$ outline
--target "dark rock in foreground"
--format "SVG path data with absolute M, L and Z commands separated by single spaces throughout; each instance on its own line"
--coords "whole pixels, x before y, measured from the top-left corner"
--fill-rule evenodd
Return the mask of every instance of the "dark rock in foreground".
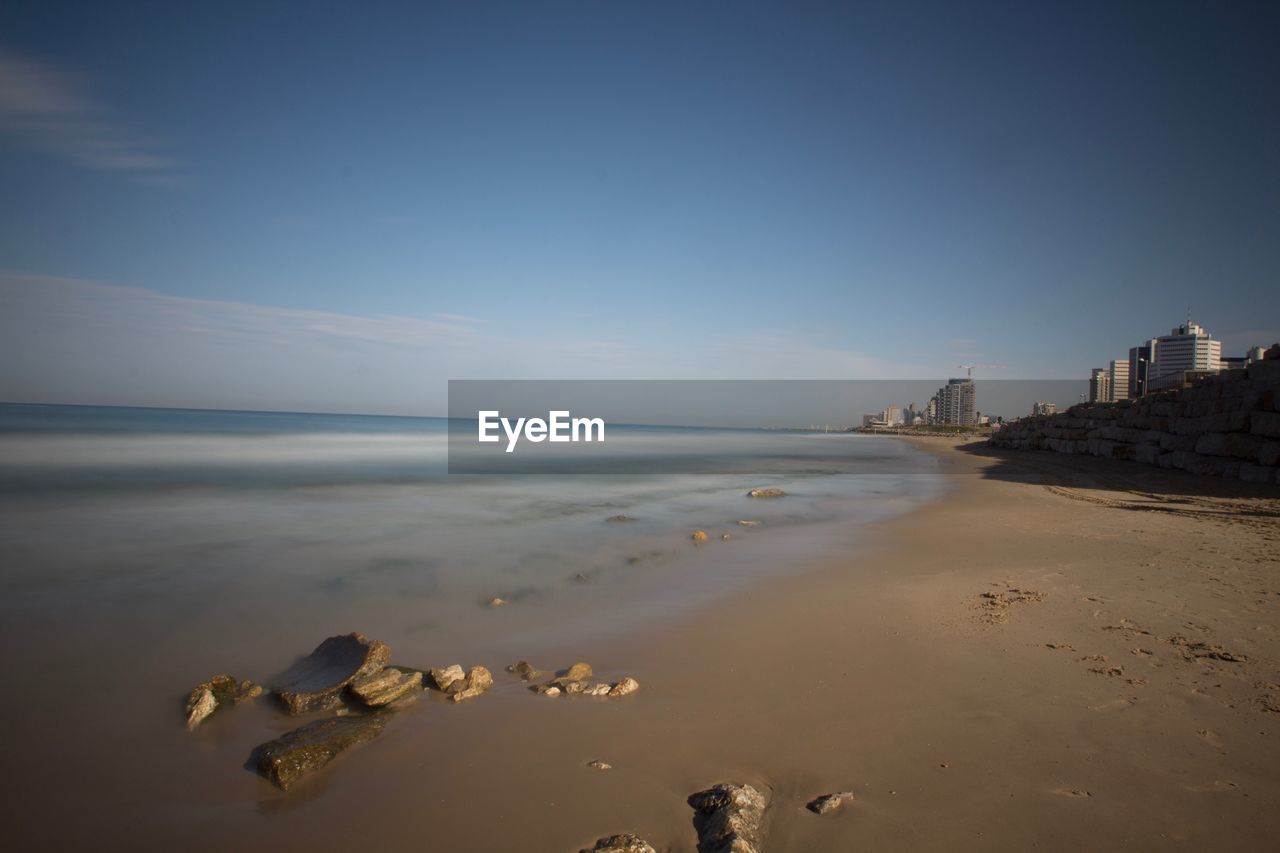
M 605 851 L 609 853 L 656 853 L 655 848 L 643 839 L 633 834 L 621 834 L 599 839 L 593 847 L 583 849 L 579 853 L 601 853 Z
M 240 681 L 227 674 L 219 674 L 196 686 L 189 694 L 186 701 L 187 727 L 193 729 L 220 707 L 234 706 L 240 702 L 252 699 L 262 694 L 263 688 L 248 680 Z
M 766 795 L 752 786 L 723 783 L 689 797 L 688 803 L 696 812 L 694 823 L 699 837 L 698 853 L 759 853 L 763 848 L 761 825 L 768 802 Z
M 387 665 L 391 651 L 384 642 L 367 640 L 360 632 L 327 638 L 309 655 L 296 663 L 277 679 L 274 691 L 291 715 L 297 715 L 308 711 L 333 709 L 341 705 L 341 691 L 350 683 L 377 673 Z
M 854 794 L 850 791 L 844 791 L 820 796 L 807 804 L 806 808 L 817 814 L 825 814 L 837 810 L 846 802 L 854 799 Z
M 335 717 L 312 722 L 258 747 L 251 760 L 261 774 L 285 791 L 300 779 L 321 769 L 342 752 L 355 745 L 370 740 L 380 734 L 386 722 L 384 713 L 356 716 Z

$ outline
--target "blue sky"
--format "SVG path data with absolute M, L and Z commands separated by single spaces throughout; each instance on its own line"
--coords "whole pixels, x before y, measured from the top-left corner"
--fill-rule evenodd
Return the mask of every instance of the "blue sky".
M 433 411 L 446 378 L 797 378 L 944 377 L 965 361 L 994 377 L 1075 377 L 1180 322 L 1187 307 L 1233 353 L 1280 338 L 1280 7 L 1273 3 L 409 4 L 13 4 L 0 6 L 0 198 L 0 399 L 403 412 Z

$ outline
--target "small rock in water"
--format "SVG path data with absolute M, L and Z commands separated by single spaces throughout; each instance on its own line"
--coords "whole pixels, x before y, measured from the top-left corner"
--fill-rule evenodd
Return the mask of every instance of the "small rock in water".
M 341 705 L 341 692 L 350 682 L 380 671 L 387 665 L 391 650 L 384 642 L 367 640 L 360 632 L 326 638 L 311 654 L 297 662 L 276 680 L 275 692 L 290 714 L 294 715 L 317 710 L 330 710 Z
M 587 763 L 587 766 L 594 769 L 603 770 L 607 770 L 612 769 L 612 765 L 606 762 L 599 760 L 593 760 Z
M 609 694 L 612 688 L 608 683 L 597 683 L 589 686 L 582 691 L 584 695 L 597 696 L 605 696 Z
M 721 533 L 721 539 L 724 540 L 730 540 L 731 538 L 731 534 L 727 533 L 723 533 L 722 535 Z
M 523 681 L 531 681 L 537 678 L 540 673 L 534 666 L 527 661 L 523 660 L 506 667 L 506 671 L 521 678 Z
M 738 525 L 746 527 L 750 527 L 759 526 L 760 522 L 756 520 L 738 520 L 737 523 Z
M 581 849 L 580 853 L 656 853 L 656 849 L 643 839 L 633 834 L 622 834 L 599 839 L 593 847 Z
M 687 801 L 695 811 L 695 825 L 699 841 L 698 850 L 704 853 L 760 853 L 763 848 L 761 824 L 768 802 L 764 793 L 749 785 L 719 784 L 710 789 L 691 795 Z
M 258 747 L 251 760 L 261 774 L 285 791 L 301 778 L 321 769 L 340 753 L 357 744 L 372 739 L 381 733 L 386 721 L 385 714 L 367 714 L 356 716 L 331 717 L 304 725 Z
M 560 688 L 552 686 L 539 685 L 536 691 L 543 695 L 551 697 L 559 696 L 561 692 Z
M 348 689 L 357 698 L 367 706 L 374 707 L 390 705 L 422 688 L 422 674 L 419 670 L 406 672 L 392 667 L 387 667 L 380 672 L 352 682 Z
M 811 811 L 817 814 L 825 814 L 838 809 L 847 801 L 851 801 L 855 797 L 852 791 L 844 791 L 820 796 L 808 803 L 806 807 Z
M 500 597 L 493 597 L 488 603 L 488 607 L 495 608 L 500 607 L 506 605 L 508 602 L 504 599 Z
M 629 677 L 625 677 L 611 688 L 608 694 L 611 697 L 622 697 L 636 692 L 639 688 L 639 683 L 633 678 Z
M 449 692 L 451 686 L 465 681 L 466 674 L 460 665 L 455 664 L 444 668 L 434 668 L 429 671 L 431 679 L 440 691 Z M 462 689 L 461 686 L 455 689 Z
M 695 530 L 691 537 L 694 542 L 703 542 L 707 541 L 708 537 L 707 533 L 702 530 Z
M 607 522 L 616 523 L 629 523 L 635 520 L 632 517 L 622 514 L 611 516 L 606 519 Z
M 750 497 L 755 498 L 773 498 L 785 496 L 786 492 L 778 488 L 753 488 L 746 494 Z
M 186 704 L 187 720 L 187 730 L 192 730 L 215 711 L 218 704 L 212 689 L 198 687 L 189 694 Z
M 555 683 L 579 681 L 587 681 L 593 677 L 593 671 L 591 666 L 584 662 L 578 662 L 570 666 L 564 675 L 560 676 L 554 680 Z
M 451 701 L 459 702 L 473 698 L 480 695 L 489 689 L 493 683 L 493 677 L 489 670 L 482 666 L 473 666 L 467 673 L 464 686 L 458 691 L 449 690 Z M 451 688 L 460 682 L 454 681 Z

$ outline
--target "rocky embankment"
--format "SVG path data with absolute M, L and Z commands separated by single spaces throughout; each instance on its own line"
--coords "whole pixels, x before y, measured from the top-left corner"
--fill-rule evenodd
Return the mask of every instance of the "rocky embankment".
M 1120 459 L 1208 476 L 1231 478 L 1260 483 L 1280 483 L 1280 343 L 1268 349 L 1265 359 L 1249 365 L 1247 369 L 1226 371 L 1204 378 L 1190 388 L 1160 392 L 1129 401 L 1077 405 L 1060 414 L 1028 417 L 1005 425 L 989 440 L 992 447 L 1021 450 L 1041 450 Z

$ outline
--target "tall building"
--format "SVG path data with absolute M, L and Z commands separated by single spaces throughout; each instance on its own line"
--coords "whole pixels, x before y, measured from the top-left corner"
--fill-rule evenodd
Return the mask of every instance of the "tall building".
M 949 380 L 947 385 L 942 387 L 930 402 L 930 406 L 937 410 L 932 422 L 942 424 L 972 426 L 977 424 L 975 387 L 972 378 L 954 378 Z
M 882 414 L 884 421 L 890 426 L 902 425 L 904 421 L 901 406 L 891 404 L 886 408 Z
M 1149 371 L 1151 366 L 1154 340 L 1137 347 L 1130 348 L 1128 363 L 1128 399 L 1136 399 L 1146 394 Z
M 1110 381 L 1110 371 L 1105 368 L 1092 369 L 1089 388 L 1089 402 L 1109 402 L 1111 398 Z
M 1177 386 L 1181 384 L 1187 371 L 1219 372 L 1221 363 L 1221 342 L 1213 339 L 1202 327 L 1189 321 L 1171 330 L 1170 334 L 1154 339 L 1152 374 L 1149 378 L 1150 390 Z
M 1050 402 L 1037 402 L 1033 404 L 1032 416 L 1047 415 L 1052 415 L 1057 413 L 1057 404 Z
M 1109 399 L 1113 402 L 1130 398 L 1129 391 L 1129 366 L 1127 360 L 1112 360 L 1109 365 L 1109 388 L 1110 392 Z

